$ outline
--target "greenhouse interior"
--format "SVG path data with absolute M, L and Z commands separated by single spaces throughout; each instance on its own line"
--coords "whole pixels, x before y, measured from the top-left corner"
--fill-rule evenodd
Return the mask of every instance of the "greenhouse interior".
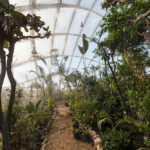
M 0 0 L 0 150 L 150 150 L 150 0 Z

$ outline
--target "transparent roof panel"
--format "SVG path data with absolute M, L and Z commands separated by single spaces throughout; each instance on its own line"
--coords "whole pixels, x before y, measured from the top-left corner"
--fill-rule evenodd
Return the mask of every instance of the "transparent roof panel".
M 76 69 L 82 70 L 83 66 L 82 61 L 82 55 L 78 49 L 78 45 L 82 45 L 82 35 L 83 33 L 87 35 L 88 39 L 90 39 L 95 36 L 97 31 L 99 30 L 99 26 L 101 22 L 102 17 L 107 13 L 102 9 L 101 5 L 104 0 L 10 0 L 10 4 L 16 4 L 18 10 L 24 13 L 25 15 L 29 13 L 35 13 L 39 16 L 41 16 L 41 19 L 45 22 L 46 26 L 50 26 L 51 35 L 49 39 L 40 39 L 30 40 L 32 39 L 22 41 L 17 43 L 15 48 L 14 61 L 14 71 L 15 75 L 19 81 L 18 82 L 22 83 L 22 81 L 26 81 L 26 76 L 30 75 L 31 79 L 35 77 L 29 73 L 29 68 L 32 68 L 35 63 L 31 53 L 35 49 L 39 55 L 41 55 L 49 64 L 51 68 L 51 71 L 56 71 L 56 68 L 52 64 L 52 56 L 50 56 L 55 54 L 50 50 L 54 49 L 58 49 L 59 61 L 63 62 L 63 56 L 69 56 L 65 64 L 67 68 L 71 70 Z M 90 43 L 88 53 L 83 57 L 87 58 L 87 63 L 95 64 L 96 62 L 91 60 L 95 60 L 93 52 L 92 52 L 95 48 L 94 44 Z M 30 35 L 26 34 L 24 31 L 25 35 Z M 40 61 L 37 62 L 40 64 Z M 29 34 L 33 34 L 33 32 Z M 7 83 L 7 81 L 4 82 Z
M 102 6 L 103 0 L 97 0 L 97 1 L 93 9 L 94 11 L 98 13 L 102 16 L 104 16 L 106 12 L 103 8 L 102 10 Z
M 68 4 L 77 5 L 77 4 L 79 0 L 63 0 L 63 3 Z
M 65 36 L 55 36 L 54 38 L 54 42 L 53 49 L 58 49 L 58 55 L 59 55 L 63 54 L 61 53 L 64 46 L 65 40 Z
M 25 6 L 29 5 L 29 0 L 9 0 L 10 3 L 17 6 Z
M 54 25 L 53 27 L 56 12 L 56 8 L 50 8 L 52 9 L 47 9 L 35 10 L 35 13 L 39 16 L 40 16 L 43 21 L 45 22 L 46 26 L 49 26 L 51 31 L 53 32 L 54 29 Z
M 77 34 L 79 34 L 81 29 L 82 29 L 82 24 L 83 24 L 88 13 L 88 11 L 80 9 L 77 9 L 75 16 L 73 20 L 72 25 L 70 31 L 70 33 Z
M 18 83 L 25 82 L 23 81 L 29 80 L 36 77 L 37 76 L 33 73 L 30 72 L 32 71 L 36 71 L 35 68 L 33 61 L 32 63 L 30 63 L 17 67 L 16 67 L 13 69 L 15 78 L 16 78 L 17 83 Z
M 79 64 L 80 58 L 78 57 L 74 57 L 72 60 L 71 67 L 69 68 L 76 69 L 78 64 Z
M 61 8 L 57 19 L 59 20 L 57 20 L 56 31 L 54 31 L 60 33 L 67 32 L 69 26 L 70 20 L 72 16 L 73 10 L 72 8 Z
M 80 6 L 88 8 L 91 8 L 92 4 L 97 0 L 81 0 Z
M 89 47 L 86 54 L 85 53 L 85 57 L 89 58 L 89 59 L 93 58 L 94 54 L 93 52 L 97 47 L 97 46 L 94 42 L 90 42 L 89 45 Z
M 85 34 L 89 37 L 91 37 L 94 32 L 95 34 L 95 31 L 101 19 L 101 17 L 99 17 L 99 16 L 92 13 L 92 15 L 91 13 L 86 23 L 82 32 L 82 34 Z
M 51 47 L 50 40 L 51 39 L 37 39 L 36 38 L 35 43 L 36 50 L 39 55 L 46 56 L 50 54 Z
M 15 46 L 14 59 L 14 63 L 16 63 L 28 60 L 31 56 L 31 50 L 32 52 L 31 46 L 31 42 L 29 41 L 23 41 L 21 42 L 17 42 Z
M 68 57 L 68 59 L 65 64 L 65 67 L 68 71 L 70 63 L 71 59 L 71 57 Z
M 73 49 L 75 45 L 77 38 L 76 36 L 69 36 L 66 44 L 66 48 L 64 54 L 65 55 L 72 55 Z
M 58 2 L 58 0 L 36 0 L 36 4 L 57 4 Z

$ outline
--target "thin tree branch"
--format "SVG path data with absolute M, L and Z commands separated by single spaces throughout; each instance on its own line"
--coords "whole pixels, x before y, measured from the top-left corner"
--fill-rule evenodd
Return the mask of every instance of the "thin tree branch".
M 150 15 L 150 10 L 149 10 L 143 14 L 140 14 L 137 18 L 128 20 L 125 24 L 124 24 L 120 27 L 123 27 L 131 23 L 135 24 L 136 23 Z
M 50 36 L 50 32 L 49 32 L 44 35 L 39 34 L 35 36 L 25 36 L 18 38 L 19 37 L 15 37 L 15 41 L 17 41 L 27 39 L 34 39 L 38 38 L 42 39 L 47 37 L 49 33 Z

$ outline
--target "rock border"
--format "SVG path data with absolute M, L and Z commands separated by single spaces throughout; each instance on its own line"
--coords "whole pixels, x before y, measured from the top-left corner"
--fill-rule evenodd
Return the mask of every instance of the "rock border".
M 91 128 L 93 127 L 86 127 L 86 128 L 88 131 L 91 137 L 94 144 L 95 149 L 98 150 L 104 150 L 102 149 L 104 148 L 100 147 L 101 139 L 99 135 Z

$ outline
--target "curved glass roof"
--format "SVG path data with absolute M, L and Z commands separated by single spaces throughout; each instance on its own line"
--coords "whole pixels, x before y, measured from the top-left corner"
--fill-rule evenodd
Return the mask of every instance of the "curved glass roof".
M 15 4 L 17 10 L 25 14 L 30 13 L 34 13 L 40 16 L 43 21 L 49 26 L 52 34 L 49 39 L 45 39 L 25 40 L 17 43 L 15 49 L 14 60 L 13 65 L 13 69 L 16 79 L 18 83 L 25 83 L 31 81 L 37 77 L 29 71 L 36 70 L 35 64 L 39 63 L 41 62 L 33 57 L 33 52 L 37 52 L 37 54 L 44 58 L 48 63 L 51 71 L 55 72 L 55 68 L 52 64 L 53 55 L 54 55 L 53 49 L 58 49 L 58 61 L 63 62 L 65 56 L 69 57 L 65 63 L 66 68 L 70 70 L 76 69 L 77 70 L 82 71 L 83 67 L 83 57 L 87 66 L 96 65 L 99 63 L 99 60 L 95 59 L 94 58 L 93 50 L 96 48 L 96 44 L 90 43 L 88 52 L 83 56 L 78 49 L 78 45 L 82 45 L 82 34 L 86 34 L 89 41 L 96 35 L 96 31 L 98 30 L 101 23 L 102 18 L 106 12 L 101 8 L 101 4 L 104 0 L 9 0 L 11 4 Z M 8 82 L 6 79 L 5 85 L 8 86 Z M 34 33 L 32 32 L 29 34 L 34 35 Z

